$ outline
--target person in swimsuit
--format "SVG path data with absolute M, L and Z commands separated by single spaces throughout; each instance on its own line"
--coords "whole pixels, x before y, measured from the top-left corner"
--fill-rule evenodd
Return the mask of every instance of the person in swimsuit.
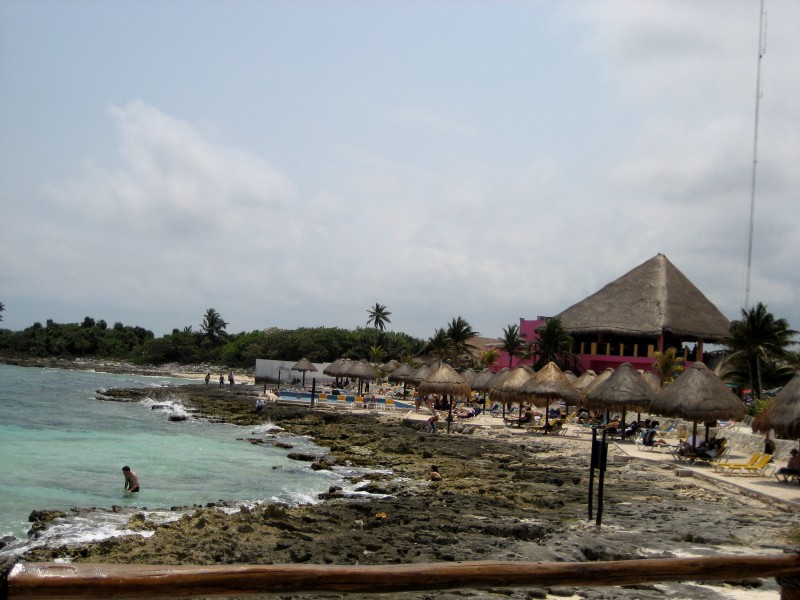
M 135 493 L 140 491 L 140 487 L 136 473 L 130 469 L 130 467 L 126 465 L 122 469 L 123 474 L 125 479 L 124 488 L 127 493 Z
M 442 477 L 439 471 L 437 466 L 433 465 L 430 467 L 430 471 L 427 478 L 428 481 L 442 481 Z

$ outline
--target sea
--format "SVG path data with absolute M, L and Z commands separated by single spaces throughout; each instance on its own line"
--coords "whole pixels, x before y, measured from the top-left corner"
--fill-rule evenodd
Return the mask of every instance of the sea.
M 92 541 L 129 533 L 124 527 L 132 512 L 142 512 L 153 522 L 173 521 L 186 512 L 183 508 L 226 500 L 243 505 L 277 502 L 293 504 L 318 502 L 318 495 L 335 485 L 352 492 L 347 477 L 357 474 L 344 468 L 333 471 L 313 471 L 307 463 L 288 459 L 288 451 L 325 453 L 306 437 L 292 437 L 271 423 L 250 427 L 212 423 L 194 417 L 177 401 L 116 402 L 102 399 L 102 391 L 111 388 L 155 388 L 173 384 L 196 385 L 186 380 L 157 376 L 123 375 L 89 371 L 23 367 L 0 364 L 0 547 L 0 554 L 18 554 L 31 547 Z M 71 514 L 40 535 L 28 537 L 32 510 L 63 510 Z M 125 494 L 121 469 L 126 464 L 137 473 L 142 490 L 136 494 Z M 292 450 L 250 443 L 246 438 L 267 439 L 278 437 L 294 446 Z M 170 414 L 186 414 L 185 421 L 170 421 Z M 97 509 L 73 514 L 72 508 Z

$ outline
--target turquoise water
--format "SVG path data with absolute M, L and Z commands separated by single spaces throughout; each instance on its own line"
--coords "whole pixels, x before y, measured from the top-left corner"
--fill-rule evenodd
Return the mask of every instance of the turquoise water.
M 154 402 L 118 402 L 98 400 L 96 391 L 113 387 L 154 387 L 174 383 L 187 384 L 186 380 L 65 370 L 17 367 L 0 364 L 0 497 L 0 536 L 13 536 L 19 540 L 6 547 L 5 552 L 25 546 L 28 516 L 33 509 L 101 508 L 94 517 L 65 523 L 56 534 L 63 540 L 99 539 L 113 534 L 125 519 L 108 512 L 114 505 L 152 511 L 155 518 L 169 519 L 170 507 L 204 504 L 218 500 L 312 502 L 333 484 L 342 485 L 340 474 L 311 470 L 307 464 L 286 459 L 288 450 L 248 443 L 241 438 L 269 438 L 280 432 L 268 424 L 257 428 L 208 423 L 192 418 L 177 423 L 167 420 L 170 413 L 184 410 L 177 402 L 154 408 Z M 142 492 L 125 495 L 121 467 L 128 464 L 139 476 Z M 296 451 L 318 450 L 307 439 L 291 438 Z

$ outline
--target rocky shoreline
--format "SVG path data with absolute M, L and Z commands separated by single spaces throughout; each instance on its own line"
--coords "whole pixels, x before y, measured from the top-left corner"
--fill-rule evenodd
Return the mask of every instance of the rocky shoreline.
M 789 538 L 797 516 L 785 507 L 750 498 L 697 479 L 676 478 L 672 468 L 638 461 L 614 463 L 612 449 L 606 478 L 603 526 L 599 528 L 587 520 L 589 446 L 584 440 L 524 436 L 460 426 L 455 433 L 431 435 L 395 414 L 311 408 L 296 403 L 268 404 L 260 414 L 252 410 L 257 389 L 246 384 L 229 388 L 191 385 L 145 391 L 149 395 L 179 396 L 186 407 L 202 418 L 248 426 L 271 422 L 296 435 L 308 436 L 330 452 L 319 456 L 295 455 L 322 470 L 337 464 L 371 468 L 377 472 L 358 482 L 359 489 L 378 496 L 352 498 L 333 488 L 322 503 L 311 506 L 265 505 L 226 512 L 216 506 L 198 507 L 176 522 L 159 525 L 147 522 L 142 513 L 134 515 L 126 527 L 155 531 L 151 537 L 126 536 L 78 546 L 36 549 L 20 558 L 30 561 L 64 560 L 112 563 L 171 564 L 391 564 L 478 560 L 578 562 L 743 553 L 779 553 L 794 548 Z M 747 589 L 747 597 L 778 598 L 777 586 L 772 579 L 720 583 L 675 583 L 614 588 L 465 590 L 388 595 L 400 599 L 466 596 L 477 598 L 538 598 L 559 597 L 606 598 L 731 598 Z M 112 390 L 106 399 L 138 401 L 145 390 Z M 445 479 L 437 484 L 425 481 L 431 463 L 438 465 Z M 52 516 L 41 512 L 36 527 L 45 527 Z M 310 598 L 316 595 L 280 595 L 284 598 Z

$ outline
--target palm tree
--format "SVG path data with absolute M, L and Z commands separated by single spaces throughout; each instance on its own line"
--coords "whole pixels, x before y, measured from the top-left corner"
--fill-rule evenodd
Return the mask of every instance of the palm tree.
M 677 356 L 677 349 L 674 347 L 670 347 L 664 352 L 655 352 L 653 364 L 654 369 L 659 373 L 662 386 L 665 386 L 672 382 L 684 369 L 684 359 Z
M 498 348 L 491 348 L 481 352 L 479 362 L 479 366 L 482 368 L 488 368 L 496 362 L 499 356 L 500 352 Z
M 547 320 L 544 324 L 537 328 L 536 332 L 538 337 L 532 344 L 533 353 L 537 357 L 533 368 L 537 370 L 554 361 L 563 371 L 570 361 L 574 361 L 574 355 L 572 351 L 573 340 L 563 327 L 560 319 L 552 318 Z
M 446 357 L 452 353 L 452 341 L 443 328 L 437 328 L 433 337 L 430 338 L 426 346 L 426 351 L 430 354 L 442 358 Z
M 206 312 L 200 327 L 203 337 L 203 344 L 214 346 L 218 344 L 221 338 L 225 338 L 229 335 L 225 330 L 228 324 L 215 309 L 209 308 Z
M 370 315 L 366 325 L 372 324 L 377 330 L 384 331 L 386 323 L 391 323 L 389 317 L 392 313 L 388 311 L 386 306 L 376 303 L 375 306 L 367 310 L 368 314 Z
M 756 306 L 748 310 L 742 309 L 742 319 L 731 322 L 729 333 L 721 342 L 729 350 L 729 358 L 733 364 L 746 370 L 748 380 L 754 397 L 760 399 L 763 391 L 763 371 L 777 361 L 787 361 L 792 358 L 788 346 L 798 343 L 790 339 L 799 332 L 790 329 L 786 319 L 776 319 L 760 301 Z
M 383 347 L 376 345 L 369 348 L 370 361 L 374 364 L 378 364 L 382 362 L 386 355 L 386 352 Z
M 467 346 L 469 340 L 479 335 L 474 331 L 466 320 L 460 316 L 452 319 L 447 329 L 447 337 L 451 340 L 452 346 L 452 357 L 454 363 L 458 363 L 463 356 L 470 353 Z
M 520 333 L 519 325 L 515 324 L 509 324 L 503 331 L 502 343 L 499 348 L 503 350 L 509 355 L 509 362 L 508 367 L 512 368 L 513 357 L 521 355 L 524 345 L 523 339 Z

